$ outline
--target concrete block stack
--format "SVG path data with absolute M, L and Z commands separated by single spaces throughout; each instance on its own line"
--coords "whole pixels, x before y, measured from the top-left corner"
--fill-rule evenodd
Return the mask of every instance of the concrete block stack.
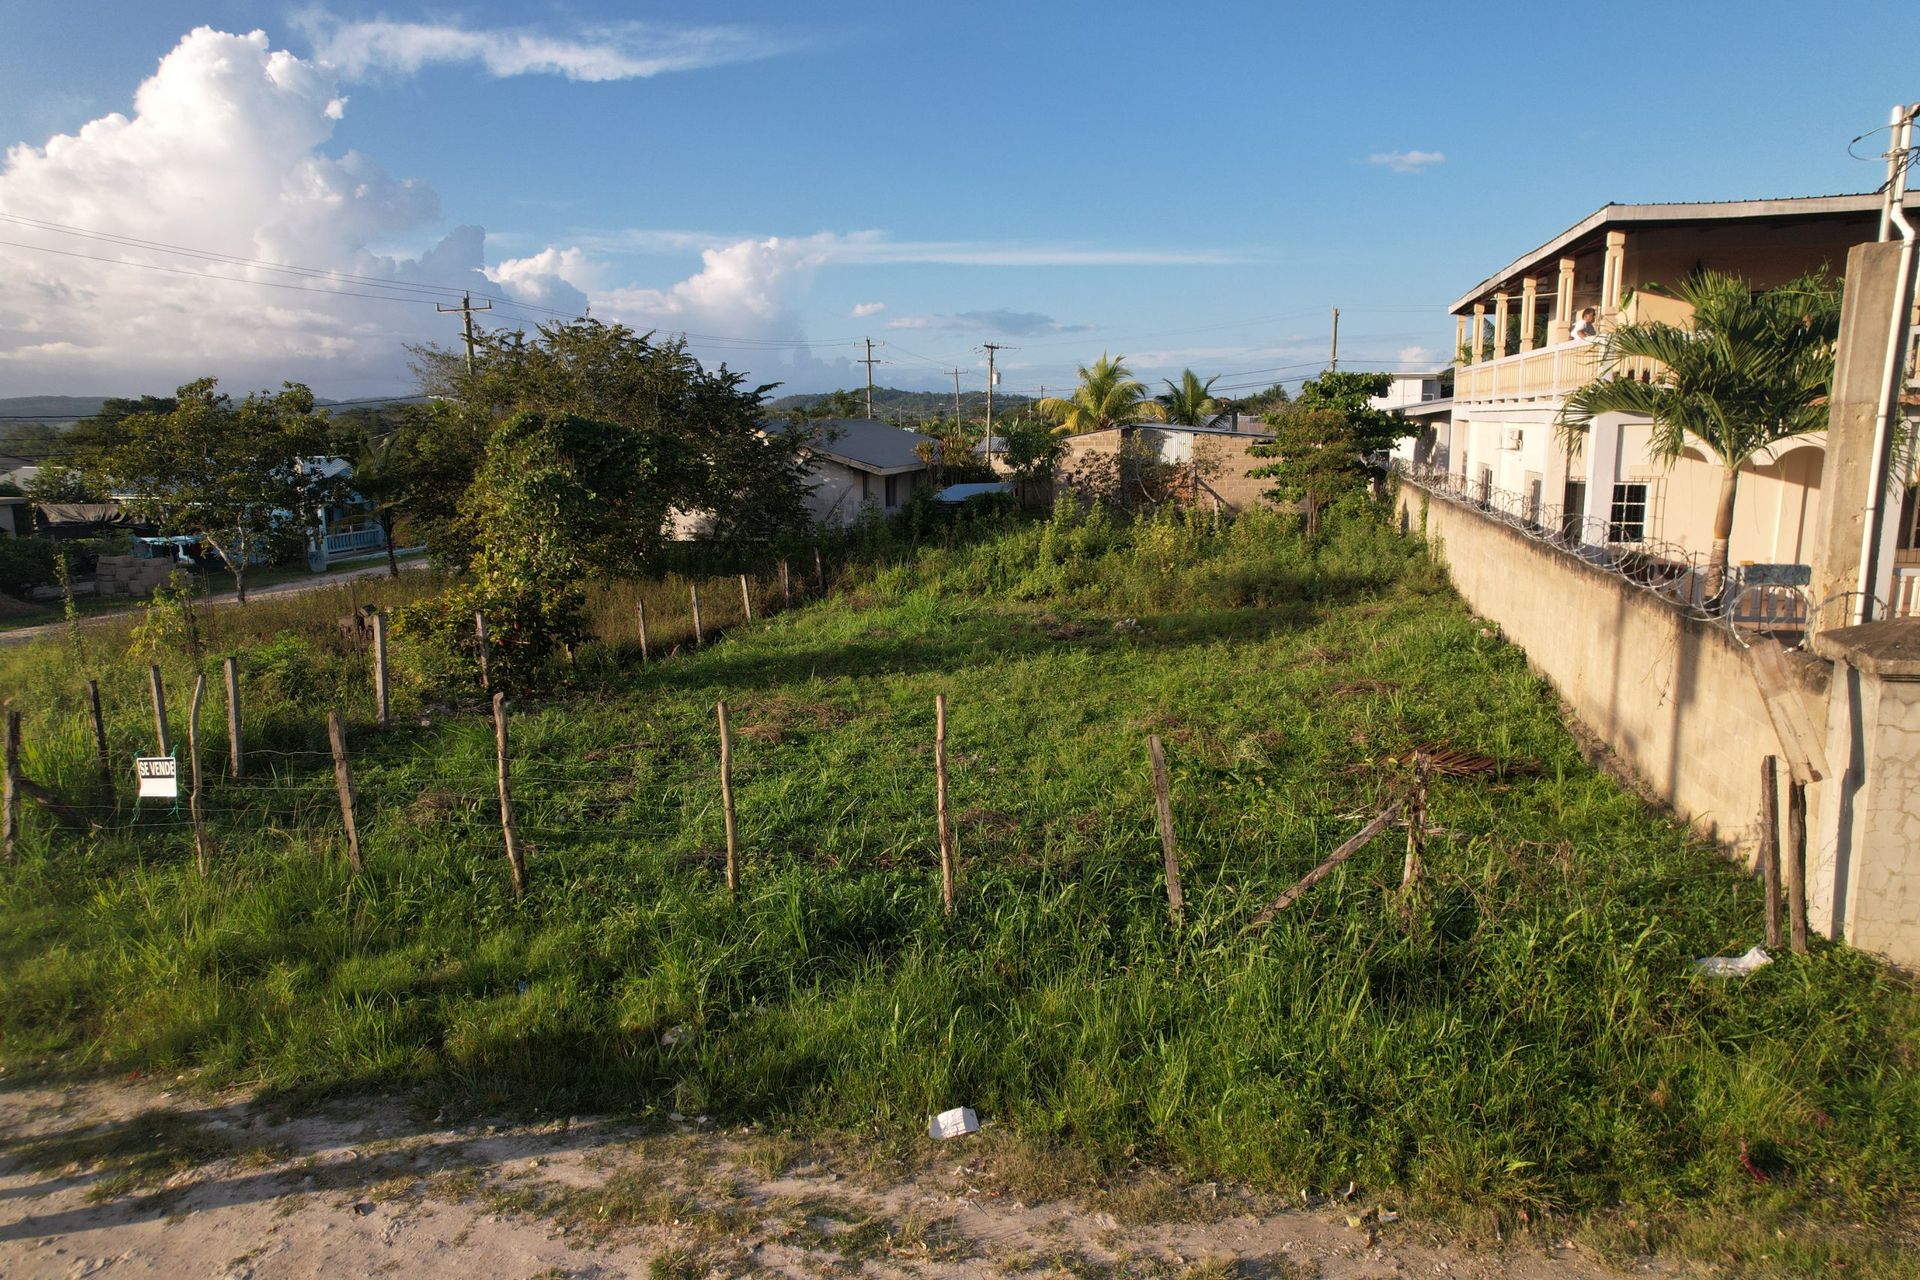
M 129 555 L 99 557 L 95 574 L 95 591 L 102 595 L 148 596 L 157 587 L 165 585 L 176 566 L 170 558 L 141 558 Z

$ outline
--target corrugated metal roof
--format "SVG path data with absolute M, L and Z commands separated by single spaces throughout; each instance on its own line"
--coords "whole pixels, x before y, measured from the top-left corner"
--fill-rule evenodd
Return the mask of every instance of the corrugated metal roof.
M 934 443 L 934 438 L 881 422 L 865 419 L 819 419 L 806 424 L 818 434 L 810 447 L 813 451 L 859 469 L 876 474 L 898 473 L 924 468 L 928 465 L 914 452 L 919 445 Z M 793 429 L 793 424 L 785 419 L 766 423 L 767 430 L 785 432 Z

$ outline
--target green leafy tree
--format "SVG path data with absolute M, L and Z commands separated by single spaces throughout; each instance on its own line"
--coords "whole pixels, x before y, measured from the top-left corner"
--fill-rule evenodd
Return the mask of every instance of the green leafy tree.
M 1208 426 L 1223 412 L 1223 405 L 1212 396 L 1211 390 L 1219 375 L 1208 379 L 1203 383 L 1191 369 L 1185 369 L 1178 384 L 1163 379 L 1169 391 L 1155 398 L 1162 407 L 1166 422 L 1189 426 Z
M 1760 451 L 1781 441 L 1822 430 L 1828 425 L 1827 394 L 1833 371 L 1841 298 L 1840 286 L 1824 270 L 1756 294 L 1744 279 L 1717 272 L 1702 272 L 1675 286 L 1674 293 L 1694 310 L 1689 326 L 1653 321 L 1617 326 L 1599 339 L 1599 377 L 1571 394 L 1558 420 L 1562 437 L 1570 449 L 1579 449 L 1594 418 L 1603 413 L 1633 413 L 1651 419 L 1650 453 L 1671 465 L 1692 443 L 1714 456 L 1722 470 L 1706 583 L 1708 598 L 1717 600 L 1724 592 L 1740 470 Z
M 1291 398 L 1284 384 L 1276 383 L 1265 389 L 1247 396 L 1223 400 L 1219 411 L 1224 414 L 1236 413 L 1257 416 L 1263 416 L 1277 411 L 1291 403 Z
M 417 459 L 413 430 L 414 416 L 404 411 L 358 410 L 332 416 L 337 437 L 336 452 L 352 461 L 351 491 L 368 504 L 382 531 L 386 549 L 390 577 L 397 578 L 400 572 L 397 556 L 396 523 L 417 483 L 413 472 Z
M 1388 451 L 1397 440 L 1411 433 L 1406 420 L 1401 416 L 1374 406 L 1373 399 L 1387 395 L 1391 388 L 1392 376 L 1384 372 L 1329 371 L 1303 383 L 1292 405 L 1303 410 L 1332 410 L 1346 419 L 1362 457 Z
M 239 600 L 246 602 L 246 571 L 255 557 L 270 557 L 299 545 L 319 508 L 343 494 L 344 482 L 324 475 L 311 463 L 329 453 L 333 433 L 308 388 L 291 382 L 275 395 L 254 395 L 236 404 L 209 377 L 181 387 L 171 409 L 127 413 L 115 421 L 117 440 L 90 448 L 85 463 L 131 516 L 173 535 L 193 536 L 216 549 L 232 574 Z
M 1275 439 L 1252 447 L 1252 454 L 1276 460 L 1249 473 L 1275 481 L 1266 496 L 1282 501 L 1300 504 L 1308 537 L 1318 535 L 1323 509 L 1344 495 L 1365 490 L 1370 475 L 1362 454 L 1362 441 L 1348 416 L 1333 408 L 1296 406 L 1271 418 Z
M 1024 501 L 1030 486 L 1041 480 L 1051 478 L 1065 454 L 1067 444 L 1046 421 L 1034 416 L 1022 415 L 1002 423 L 999 430 L 1003 445 L 1002 460 L 1014 478 Z
M 1111 357 L 1103 353 L 1091 366 L 1079 366 L 1079 384 L 1068 398 L 1043 398 L 1036 407 L 1038 413 L 1056 423 L 1060 430 L 1068 434 L 1080 434 L 1116 427 L 1126 427 L 1145 421 L 1160 421 L 1165 417 L 1162 407 L 1148 397 L 1147 388 L 1135 378 L 1125 364 L 1125 356 Z

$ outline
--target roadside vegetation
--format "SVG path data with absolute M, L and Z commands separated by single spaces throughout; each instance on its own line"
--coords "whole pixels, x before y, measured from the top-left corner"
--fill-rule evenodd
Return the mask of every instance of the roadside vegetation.
M 569 1113 L 588 1108 L 738 1119 L 911 1150 L 935 1111 L 968 1104 L 1019 1148 L 1097 1180 L 1151 1167 L 1293 1195 L 1357 1185 L 1434 1219 L 1586 1237 L 1624 1253 L 1669 1247 L 1752 1273 L 1912 1274 L 1911 1213 L 1920 1165 L 1920 1001 L 1905 981 L 1845 947 L 1821 946 L 1734 981 L 1697 976 L 1694 958 L 1742 951 L 1761 935 L 1761 892 L 1741 870 L 1586 763 L 1523 655 L 1470 616 L 1421 549 L 1353 495 L 1332 503 L 1313 539 L 1286 515 L 1116 517 L 1064 500 L 1048 520 L 983 522 L 911 543 L 880 527 L 828 561 L 835 591 L 783 613 L 771 578 L 757 580 L 762 619 L 746 626 L 729 584 L 708 585 L 719 643 L 691 646 L 677 577 L 598 581 L 585 590 L 572 647 L 528 683 L 511 720 L 519 822 L 531 850 L 528 895 L 511 898 L 493 790 L 493 728 L 472 675 L 399 633 L 395 724 L 372 727 L 365 652 L 338 625 L 355 604 L 424 601 L 448 585 L 430 571 L 207 613 L 163 597 L 139 624 L 105 624 L 0 654 L 0 678 L 26 713 L 26 774 L 70 798 L 96 785 L 83 680 L 100 679 L 123 804 L 98 833 L 65 836 L 30 809 L 19 861 L 0 870 L 0 1047 L 9 1073 L 162 1072 L 292 1094 L 410 1089 L 428 1106 Z M 164 669 L 180 728 L 189 687 L 233 652 L 241 659 L 250 755 L 246 780 L 228 781 L 217 699 L 201 728 L 215 850 L 202 878 L 184 813 L 129 808 L 130 756 L 151 750 L 144 667 Z M 1436 743 L 1490 758 L 1488 771 L 1433 780 L 1423 888 L 1401 892 L 1401 837 L 1382 838 L 1261 931 L 1249 919 L 1408 786 L 1413 749 Z M 951 921 L 940 913 L 932 756 L 934 694 L 946 693 L 961 892 Z M 1186 926 L 1169 924 L 1144 744 L 1165 740 L 1186 886 Z M 348 712 L 366 869 L 346 869 L 325 726 L 331 707 Z M 714 702 L 731 708 L 743 872 L 737 897 L 725 889 Z M 645 665 L 632 630 L 638 601 L 659 624 Z

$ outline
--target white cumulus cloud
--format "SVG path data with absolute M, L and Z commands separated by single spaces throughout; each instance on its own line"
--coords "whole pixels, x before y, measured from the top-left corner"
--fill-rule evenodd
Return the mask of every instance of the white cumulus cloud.
M 1367 164 L 1385 167 L 1397 173 L 1410 173 L 1419 172 L 1443 164 L 1446 159 L 1444 153 L 1437 151 L 1425 151 L 1417 149 L 1375 153 L 1368 156 Z
M 762 32 L 731 26 L 678 26 L 632 21 L 597 24 L 557 33 L 531 28 L 475 28 L 454 23 L 339 19 L 321 10 L 311 10 L 298 19 L 314 43 L 316 56 L 351 79 L 381 72 L 411 74 L 433 64 L 472 62 L 498 78 L 541 73 L 590 82 L 636 79 L 772 57 L 795 46 Z
M 854 305 L 851 310 L 851 315 L 855 318 L 866 318 L 876 315 L 885 310 L 886 306 L 885 302 L 869 302 Z

